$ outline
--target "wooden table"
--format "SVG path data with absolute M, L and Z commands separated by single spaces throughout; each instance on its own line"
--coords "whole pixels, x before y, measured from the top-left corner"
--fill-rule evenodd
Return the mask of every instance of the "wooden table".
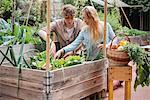
M 110 66 L 108 69 L 108 83 L 109 95 L 109 99 L 107 100 L 113 100 L 113 80 L 125 81 L 125 90 L 124 99 L 127 100 L 131 100 L 131 87 L 132 73 L 132 67 L 128 66 Z

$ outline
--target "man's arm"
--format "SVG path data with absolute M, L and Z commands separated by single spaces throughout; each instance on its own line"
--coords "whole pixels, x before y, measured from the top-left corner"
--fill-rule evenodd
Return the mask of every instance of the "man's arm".
M 46 41 L 47 34 L 46 31 L 42 30 L 41 29 L 38 33 L 39 36 L 45 41 Z
M 38 34 L 42 39 L 46 41 L 47 33 L 47 27 L 43 27 L 38 33 Z M 51 32 L 55 32 L 56 22 L 52 22 L 50 26 L 51 28 Z

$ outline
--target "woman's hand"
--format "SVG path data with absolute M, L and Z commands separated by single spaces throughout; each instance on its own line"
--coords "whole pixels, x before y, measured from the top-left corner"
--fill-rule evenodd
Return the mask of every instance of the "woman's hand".
M 59 58 L 63 57 L 64 53 L 65 53 L 64 50 L 65 49 L 60 49 L 62 50 L 57 51 L 54 57 L 55 59 L 59 59 Z
M 62 57 L 66 58 L 66 57 L 74 55 L 74 51 L 71 51 L 67 53 Z

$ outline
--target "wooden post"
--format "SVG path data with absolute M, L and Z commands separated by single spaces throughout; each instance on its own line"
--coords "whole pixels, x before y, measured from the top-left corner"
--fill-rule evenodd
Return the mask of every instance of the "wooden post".
M 49 71 L 50 59 L 50 55 L 49 57 L 50 53 L 50 17 L 51 19 L 50 14 L 50 7 L 51 9 L 50 4 L 50 0 L 47 0 L 47 31 L 46 46 L 46 74 L 45 72 L 46 80 L 46 87 L 45 92 L 46 96 L 45 96 L 44 100 L 50 100 L 48 99 L 52 100 L 52 96 L 51 98 L 50 93 L 51 92 L 50 89 L 51 89 L 50 86 L 50 75 L 51 73 Z
M 109 82 L 109 95 L 108 100 L 113 100 L 113 80 L 110 79 Z
M 107 19 L 107 0 L 105 0 L 104 11 L 104 48 L 103 53 L 104 51 L 104 56 L 106 59 L 106 42 L 107 30 L 107 21 L 106 23 Z
M 50 0 L 47 0 L 47 33 L 46 46 L 46 71 L 50 70 L 49 69 L 50 59 L 49 61 L 50 57 L 49 58 L 50 50 Z
M 125 100 L 131 100 L 131 81 L 125 81 L 125 96 L 124 94 L 125 98 L 124 96 Z

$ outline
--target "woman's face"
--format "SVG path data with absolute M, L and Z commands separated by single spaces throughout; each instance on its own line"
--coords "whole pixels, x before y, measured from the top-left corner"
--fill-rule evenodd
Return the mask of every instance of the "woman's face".
M 89 21 L 87 16 L 85 12 L 84 11 L 82 15 L 83 17 L 83 21 L 88 25 L 89 25 Z
M 74 21 L 74 17 L 72 16 L 67 16 L 64 18 L 65 20 L 64 19 L 66 26 L 67 27 L 69 28 L 73 26 Z

